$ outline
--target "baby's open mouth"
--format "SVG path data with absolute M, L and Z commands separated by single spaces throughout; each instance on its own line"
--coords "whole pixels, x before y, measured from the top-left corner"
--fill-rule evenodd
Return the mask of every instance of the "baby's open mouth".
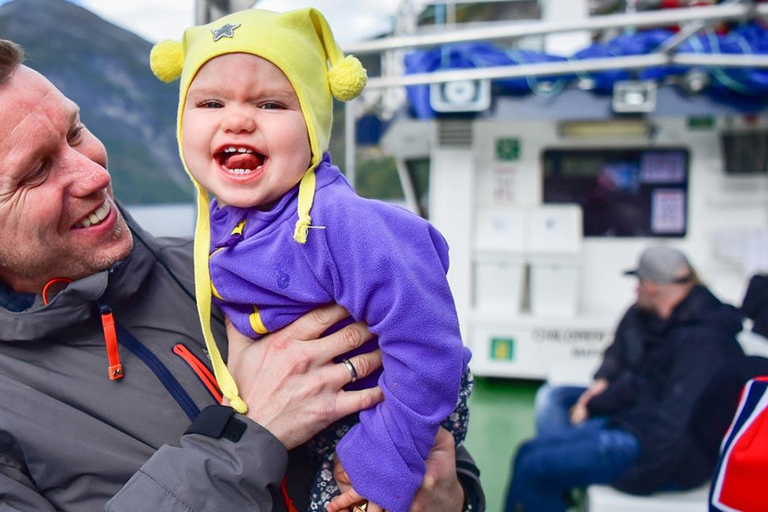
M 250 148 L 241 146 L 227 146 L 216 153 L 215 157 L 221 168 L 230 173 L 238 175 L 243 175 L 251 173 L 262 167 L 265 159 L 263 155 Z

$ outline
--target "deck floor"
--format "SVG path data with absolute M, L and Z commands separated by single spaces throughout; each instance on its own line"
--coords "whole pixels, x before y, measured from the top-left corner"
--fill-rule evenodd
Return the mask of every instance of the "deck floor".
M 486 495 L 488 512 L 498 512 L 502 509 L 506 488 L 510 474 L 511 459 L 519 443 L 533 436 L 534 427 L 533 403 L 536 390 L 541 384 L 537 382 L 500 379 L 492 379 L 476 377 L 474 390 L 470 400 L 470 422 L 466 442 L 466 446 L 474 458 L 481 472 L 481 480 Z

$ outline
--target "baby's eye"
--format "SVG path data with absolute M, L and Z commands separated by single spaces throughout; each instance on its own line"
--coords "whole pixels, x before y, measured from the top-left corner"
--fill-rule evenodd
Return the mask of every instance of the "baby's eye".
M 259 108 L 269 110 L 277 109 L 281 109 L 283 108 L 281 104 L 277 102 L 268 101 L 261 104 Z
M 223 107 L 223 103 L 217 100 L 206 100 L 202 101 L 197 104 L 198 108 L 214 109 Z

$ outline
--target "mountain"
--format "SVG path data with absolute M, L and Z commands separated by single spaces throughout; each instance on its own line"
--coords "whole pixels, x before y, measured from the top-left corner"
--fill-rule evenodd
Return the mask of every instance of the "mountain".
M 168 85 L 155 78 L 148 65 L 151 43 L 102 19 L 81 7 L 64 0 L 15 0 L 0 6 L 0 38 L 12 40 L 24 46 L 26 57 L 25 64 L 43 74 L 67 96 L 80 105 L 82 121 L 107 147 L 115 194 L 126 204 L 162 203 L 188 201 L 192 199 L 192 186 L 183 169 L 178 154 L 175 132 L 176 107 L 178 100 L 178 81 Z

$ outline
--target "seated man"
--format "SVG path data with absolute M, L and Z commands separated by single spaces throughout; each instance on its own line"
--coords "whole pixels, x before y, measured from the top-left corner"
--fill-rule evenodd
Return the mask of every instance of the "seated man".
M 246 417 L 223 405 L 209 368 L 193 295 L 191 240 L 153 238 L 124 217 L 113 197 L 105 147 L 80 121 L 78 107 L 40 74 L 21 64 L 22 50 L 10 41 L 0 41 L 0 327 L 0 510 L 27 512 L 245 510 L 263 512 L 305 510 L 316 467 L 297 447 L 341 416 L 372 406 L 383 398 L 379 389 L 344 392 L 343 386 L 380 366 L 380 353 L 375 351 L 350 357 L 351 366 L 332 362 L 334 357 L 359 346 L 371 337 L 364 325 L 354 323 L 324 338 L 315 339 L 347 315 L 340 306 L 325 306 L 255 343 L 229 328 L 228 365 L 249 407 Z M 422 510 L 458 511 L 485 509 L 477 470 L 463 447 L 455 450 L 450 434 L 441 432 L 427 462 L 426 482 L 418 492 L 412 507 Z M 226 340 L 224 323 L 218 318 L 217 339 Z
M 581 416 L 573 417 L 576 426 L 541 435 L 523 444 L 515 457 L 505 511 L 566 511 L 566 497 L 571 488 L 607 482 L 624 491 L 639 494 L 649 494 L 662 489 L 687 489 L 700 485 L 710 478 L 713 468 L 711 455 L 704 452 L 690 437 L 687 427 L 692 408 L 712 375 L 723 365 L 742 358 L 743 354 L 734 335 L 741 329 L 741 315 L 736 309 L 719 301 L 708 289 L 697 282 L 694 270 L 683 253 L 670 247 L 660 246 L 647 248 L 641 256 L 637 269 L 629 272 L 638 278 L 636 308 L 652 316 L 643 343 L 643 354 L 637 367 L 623 371 L 609 383 L 603 391 L 587 399 Z
M 552 386 L 546 383 L 538 390 L 535 399 L 535 418 L 537 434 L 542 435 L 573 426 L 572 420 L 581 421 L 588 413 L 586 406 L 590 399 L 606 390 L 610 383 L 615 381 L 626 372 L 630 373 L 639 367 L 642 360 L 645 339 L 652 330 L 652 324 L 658 321 L 656 317 L 633 304 L 626 312 L 618 325 L 612 342 L 603 354 L 603 360 L 589 388 L 573 385 Z

